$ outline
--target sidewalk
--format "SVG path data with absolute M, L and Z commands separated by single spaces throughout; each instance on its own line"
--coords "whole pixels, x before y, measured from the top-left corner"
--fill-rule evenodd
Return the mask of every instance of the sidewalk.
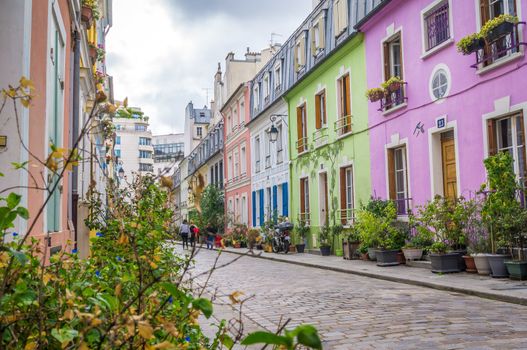
M 225 248 L 224 252 L 241 255 L 247 254 L 247 257 L 265 259 L 308 267 L 329 270 L 412 285 L 459 293 L 516 304 L 527 305 L 527 281 L 515 281 L 508 279 L 494 279 L 488 276 L 482 276 L 475 274 L 464 273 L 444 274 L 435 274 L 427 269 L 402 265 L 389 267 L 379 267 L 373 262 L 358 260 L 345 260 L 341 257 L 331 256 L 325 257 L 306 253 L 300 254 L 293 253 L 283 254 L 269 253 L 255 250 L 253 255 L 246 249 Z

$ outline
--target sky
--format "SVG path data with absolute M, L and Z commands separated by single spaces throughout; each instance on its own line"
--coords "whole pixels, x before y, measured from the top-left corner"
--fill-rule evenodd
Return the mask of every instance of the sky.
M 114 77 L 114 96 L 119 100 L 129 97 L 129 105 L 140 107 L 150 118 L 151 129 L 154 135 L 182 132 L 184 128 L 184 111 L 188 102 L 193 101 L 195 107 L 202 107 L 207 101 L 207 88 L 209 102 L 213 96 L 213 77 L 220 61 L 223 69 L 227 53 L 233 51 L 237 58 L 242 58 L 248 47 L 255 52 L 269 46 L 272 32 L 282 36 L 273 36 L 275 42 L 283 43 L 302 22 L 312 9 L 312 0 L 113 0 L 113 25 L 108 34 L 106 44 L 108 73 Z

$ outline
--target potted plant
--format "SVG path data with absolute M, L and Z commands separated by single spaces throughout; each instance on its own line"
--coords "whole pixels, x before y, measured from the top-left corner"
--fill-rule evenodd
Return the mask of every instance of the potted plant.
M 360 238 L 358 232 L 355 227 L 356 226 L 352 226 L 344 231 L 344 237 L 342 240 L 343 258 L 349 260 L 353 259 L 357 255 L 358 249 L 360 245 Z
M 87 27 L 91 27 L 91 25 L 93 17 L 93 0 L 83 0 L 82 2 L 81 15 L 81 21 L 85 23 Z
M 491 43 L 509 34 L 514 30 L 514 26 L 518 23 L 518 17 L 507 14 L 502 14 L 486 22 L 482 27 L 480 31 L 481 37 L 485 38 L 487 42 Z
M 407 261 L 417 260 L 421 260 L 424 250 L 430 247 L 434 243 L 433 239 L 433 235 L 429 230 L 424 230 L 420 232 L 416 228 L 415 223 L 415 219 L 413 215 L 409 215 L 410 227 L 409 233 L 409 237 L 406 241 L 402 249 L 404 256 Z
M 360 259 L 364 261 L 369 261 L 368 253 L 368 249 L 367 245 L 361 243 L 361 244 L 358 249 L 358 251 L 360 255 Z
M 483 203 L 480 197 L 476 195 L 476 197 L 463 203 L 467 212 L 467 218 L 465 226 L 465 232 L 467 240 L 469 254 L 463 256 L 466 267 L 466 272 L 471 273 L 478 273 L 481 275 L 486 275 L 490 274 L 490 266 L 488 263 L 487 253 L 489 248 L 488 241 L 488 234 L 485 226 L 482 221 L 482 211 Z
M 93 43 L 89 43 L 89 57 L 91 58 L 92 62 L 95 62 L 98 53 L 97 52 L 97 47 Z
M 331 230 L 330 226 L 327 224 L 321 228 L 320 233 L 320 251 L 322 256 L 329 256 L 331 252 L 331 246 L 330 242 L 331 234 Z
M 384 90 L 381 88 L 371 88 L 373 89 L 368 89 L 366 92 L 366 96 L 370 101 L 371 102 L 375 102 L 381 100 L 385 95 L 385 90 Z
M 306 237 L 310 230 L 309 226 L 307 226 L 305 221 L 304 220 L 300 220 L 298 224 L 295 228 L 295 236 L 298 240 L 298 242 L 295 246 L 298 253 L 304 253 L 306 244 Z
M 506 267 L 511 279 L 520 280 L 527 280 L 527 261 L 524 248 L 527 237 L 527 210 L 522 207 L 521 214 L 517 216 L 515 221 L 516 225 L 516 231 L 512 235 L 512 247 L 517 247 L 518 255 L 512 254 L 513 260 L 505 261 Z
M 458 41 L 456 45 L 459 52 L 460 52 L 464 55 L 468 55 L 473 53 L 479 50 L 484 48 L 485 44 L 484 40 L 479 33 L 474 33 L 465 37 Z
M 499 278 L 508 277 L 508 272 L 505 265 L 505 260 L 509 259 L 511 255 L 505 254 L 497 254 L 499 248 L 507 248 L 513 240 L 512 238 L 518 229 L 518 219 L 522 214 L 522 209 L 520 204 L 516 197 L 518 186 L 513 168 L 514 161 L 511 155 L 507 152 L 501 152 L 484 160 L 485 167 L 487 171 L 487 182 L 486 187 L 483 192 L 486 196 L 483 207 L 482 214 L 483 222 L 488 226 L 490 237 L 490 242 L 492 254 L 488 254 L 488 259 L 491 269 L 492 277 Z
M 381 87 L 388 93 L 392 93 L 398 91 L 401 87 L 401 85 L 405 83 L 404 82 L 401 78 L 397 76 L 393 76 L 388 79 L 388 80 L 381 84 Z
M 247 241 L 248 247 L 251 251 L 256 246 L 260 238 L 260 232 L 259 230 L 255 228 L 252 228 L 248 230 L 247 235 Z
M 422 234 L 432 234 L 434 238 L 435 242 L 430 248 L 431 252 L 430 256 L 432 267 L 432 272 L 442 273 L 459 272 L 465 269 L 465 265 L 462 256 L 466 254 L 466 238 L 464 230 L 467 220 L 467 213 L 463 204 L 466 199 L 462 198 L 454 200 L 436 196 L 434 200 L 419 208 L 419 214 L 416 218 L 417 226 L 417 230 Z M 457 267 L 452 266 L 453 260 L 457 261 Z

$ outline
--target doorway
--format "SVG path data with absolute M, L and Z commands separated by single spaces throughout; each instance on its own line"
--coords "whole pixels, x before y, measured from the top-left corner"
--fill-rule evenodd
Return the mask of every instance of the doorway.
M 449 199 L 453 199 L 457 198 L 457 177 L 456 160 L 455 143 L 454 132 L 452 130 L 445 132 L 441 133 L 441 146 L 442 164 L 443 186 L 443 191 L 444 197 Z
M 319 200 L 319 217 L 320 227 L 325 226 L 328 222 L 328 194 L 327 173 L 325 172 L 319 174 L 319 191 L 320 195 Z

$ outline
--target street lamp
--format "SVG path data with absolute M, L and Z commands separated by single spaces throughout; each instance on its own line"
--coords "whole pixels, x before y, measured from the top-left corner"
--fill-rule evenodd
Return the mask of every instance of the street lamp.
M 287 125 L 287 124 L 284 118 L 288 116 L 284 114 L 273 114 L 269 116 L 272 123 L 272 124 L 269 130 L 268 129 L 270 143 L 271 142 L 272 143 L 276 142 L 278 137 L 279 131 L 274 124 L 277 118 L 281 118 L 283 122 Z

